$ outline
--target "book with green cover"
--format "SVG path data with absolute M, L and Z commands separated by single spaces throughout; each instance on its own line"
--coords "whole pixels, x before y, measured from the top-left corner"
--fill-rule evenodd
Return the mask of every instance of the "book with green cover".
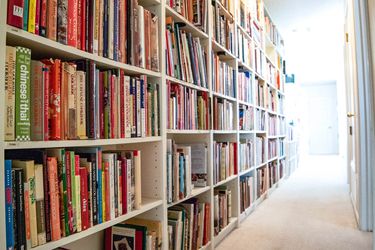
M 15 87 L 16 107 L 15 111 L 16 121 L 16 141 L 29 141 L 31 136 L 30 129 L 31 129 L 30 120 L 30 74 L 31 54 L 31 50 L 27 48 L 21 47 L 16 47 L 16 70 Z

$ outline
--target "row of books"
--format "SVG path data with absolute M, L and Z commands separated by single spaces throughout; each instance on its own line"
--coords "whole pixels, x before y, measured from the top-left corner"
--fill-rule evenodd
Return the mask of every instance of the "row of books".
M 212 14 L 213 20 L 212 25 L 213 25 L 212 29 L 214 33 L 213 35 L 213 39 L 219 44 L 233 54 L 235 54 L 234 36 L 235 30 L 235 24 L 232 18 L 228 18 L 228 17 L 222 14 L 221 7 L 218 2 L 219 1 L 213 1 L 212 4 Z
M 278 140 L 276 139 L 269 139 L 268 142 L 268 159 L 271 159 L 277 157 L 277 152 L 278 154 L 277 150 Z
M 51 0 L 8 0 L 8 12 L 7 23 L 11 25 L 27 31 L 47 38 L 79 49 L 91 53 L 121 62 L 148 69 L 155 71 L 159 71 L 159 43 L 158 30 L 159 18 L 153 13 L 139 5 L 137 0 L 119 0 L 105 1 L 97 0 L 93 1 L 75 0 L 65 0 L 61 1 Z
M 100 139 L 142 137 L 159 135 L 159 90 L 157 84 L 148 83 L 146 76 L 136 77 L 126 76 L 123 70 L 106 70 L 102 71 L 97 68 L 94 62 L 85 60 L 66 62 L 59 59 L 31 60 L 31 52 L 28 48 L 7 46 L 5 103 L 7 112 L 5 119 L 5 140 L 9 141 L 16 140 L 20 141 L 35 140 Z
M 266 67 L 265 64 L 265 57 L 263 51 L 257 46 L 255 46 L 254 51 L 254 69 L 259 75 L 263 76 L 265 72 L 264 72 Z
M 251 8 L 252 7 L 250 1 L 240 0 L 238 6 L 237 11 L 238 25 L 242 27 L 245 32 L 251 36 L 252 36 L 251 27 L 251 20 L 252 16 L 250 7 Z
M 250 106 L 240 104 L 239 107 L 239 130 L 244 131 L 249 131 L 254 130 L 254 108 Z
M 265 116 L 266 118 L 266 112 L 264 110 L 256 109 L 255 110 L 255 129 L 261 131 L 265 131 L 265 125 L 266 121 Z
M 207 130 L 211 128 L 210 121 L 211 114 L 210 109 L 210 101 L 209 94 L 203 91 L 199 91 L 170 81 L 167 81 L 167 89 L 168 103 L 167 108 L 168 112 L 167 129 L 192 130 Z
M 277 161 L 273 161 L 268 164 L 268 175 L 269 181 L 268 179 L 269 188 L 272 188 L 274 184 L 278 181 L 278 170 Z
M 265 94 L 266 102 L 265 104 L 267 109 L 268 109 L 275 112 L 277 111 L 277 101 L 278 95 L 275 90 L 270 87 L 271 86 L 266 85 L 265 90 L 266 91 Z
M 228 96 L 232 97 L 236 97 L 236 73 L 235 69 L 226 62 L 220 60 L 220 56 L 212 52 L 212 90 L 215 92 Z
M 167 199 L 169 203 L 175 202 L 190 196 L 194 187 L 203 187 L 207 186 L 207 169 L 208 159 L 207 161 L 208 150 L 206 145 L 202 143 L 186 144 L 176 144 L 174 140 L 168 138 L 167 143 Z
M 261 197 L 267 190 L 267 177 L 268 179 L 267 172 L 267 168 L 265 165 L 264 167 L 257 169 L 257 185 L 256 189 L 257 193 L 257 198 Z
M 240 213 L 242 213 L 253 204 L 254 200 L 254 177 L 249 174 L 245 175 L 240 177 Z
M 239 70 L 237 77 L 238 94 L 238 98 L 241 102 L 242 101 L 249 103 L 253 103 L 253 80 L 252 78 L 253 76 L 251 72 L 245 71 L 243 72 Z
M 18 150 L 6 151 L 5 158 L 5 176 L 7 200 L 6 199 L 7 246 L 17 249 L 24 249 L 44 244 L 85 230 L 95 225 L 103 223 L 136 209 L 140 209 L 142 200 L 141 193 L 141 154 L 140 150 L 111 152 L 102 152 L 100 148 L 65 149 L 59 148 L 44 150 Z
M 213 151 L 214 149 L 213 155 L 214 159 L 213 166 L 213 180 L 214 184 L 219 182 L 225 180 L 231 176 L 237 174 L 237 142 L 219 142 L 213 141 Z
M 266 147 L 266 138 L 261 136 L 256 136 L 255 139 L 255 147 L 256 157 L 255 155 L 256 165 L 258 166 L 266 162 L 266 157 L 265 153 Z
M 254 58 L 253 59 L 254 54 L 254 45 L 251 40 L 247 38 L 247 36 L 240 31 L 240 28 L 238 28 L 237 37 L 237 55 L 241 62 L 250 67 L 253 68 L 254 62 L 253 64 Z
M 270 18 L 268 14 L 269 13 L 265 13 L 264 18 L 264 29 L 265 33 L 273 44 L 278 47 L 282 45 L 282 38 L 275 25 Z
M 207 2 L 205 1 L 182 0 L 181 0 L 166 0 L 166 4 L 170 7 L 175 11 L 184 17 L 185 17 L 185 19 L 196 27 L 204 32 L 207 32 L 208 20 L 208 11 Z
M 276 115 L 270 114 L 269 113 L 268 120 L 268 135 L 270 136 L 274 136 L 278 135 L 277 132 L 277 127 L 278 119 L 279 119 Z
M 225 99 L 214 97 L 213 102 L 213 129 L 216 130 L 234 130 L 235 126 L 234 122 L 234 112 L 233 114 L 234 103 L 231 102 Z
M 160 221 L 144 219 L 135 217 L 118 224 L 112 227 L 105 229 L 104 234 L 104 250 L 121 249 L 144 250 L 144 249 L 157 250 L 162 249 L 162 224 Z
M 173 21 L 172 17 L 167 17 L 166 20 L 166 62 L 166 74 L 170 76 L 192 84 L 206 88 L 208 88 L 207 71 L 207 53 L 205 49 L 202 45 L 199 37 L 195 37 L 190 33 L 183 30 L 184 25 L 185 24 Z
M 280 83 L 280 75 L 279 70 L 276 69 L 271 62 L 267 59 L 266 58 L 266 62 L 264 70 L 264 78 L 270 83 L 275 86 L 278 86 Z
M 232 217 L 232 193 L 228 186 L 220 186 L 214 189 L 214 234 L 215 236 L 219 234 L 230 222 L 230 218 Z
M 242 172 L 254 166 L 254 143 L 252 139 L 244 139 L 246 140 L 241 140 L 241 142 L 239 144 L 239 172 Z

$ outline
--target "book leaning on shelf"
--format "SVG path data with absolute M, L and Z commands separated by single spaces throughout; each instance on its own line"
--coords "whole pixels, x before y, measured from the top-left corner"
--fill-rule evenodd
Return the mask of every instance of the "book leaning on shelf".
M 214 234 L 215 236 L 219 234 L 221 230 L 223 230 L 229 223 L 232 216 L 232 193 L 230 189 L 226 186 L 220 186 L 214 189 Z
M 201 0 L 166 0 L 166 4 L 170 7 L 175 11 L 184 17 L 185 17 L 185 19 L 196 27 L 204 32 L 207 32 L 208 13 L 207 8 L 207 1 Z
M 159 136 L 159 88 L 157 84 L 149 83 L 146 76 L 134 77 L 126 76 L 122 70 L 100 70 L 93 61 L 83 60 L 65 62 L 58 59 L 30 60 L 31 51 L 22 47 L 13 47 L 7 46 L 5 103 L 6 107 L 5 126 L 5 141 L 17 140 L 21 141 L 30 140 L 37 141 L 42 140 L 107 139 L 136 137 Z
M 213 172 L 213 180 L 215 184 L 221 181 L 225 180 L 231 176 L 237 174 L 237 142 L 218 142 L 214 141 L 214 145 L 213 146 L 214 150 L 213 155 L 214 159 Z
M 189 197 L 194 187 L 203 187 L 207 186 L 207 147 L 205 144 L 176 144 L 174 140 L 168 138 L 167 143 L 167 197 L 168 203 L 170 203 Z
M 187 249 L 197 250 L 206 245 L 210 240 L 210 222 L 211 218 L 210 214 L 211 204 L 206 202 L 201 202 L 196 198 L 192 198 L 168 209 L 168 249 L 182 250 Z
M 162 249 L 162 224 L 160 221 L 150 220 L 138 218 L 132 218 L 116 225 L 112 227 L 105 229 L 105 237 L 104 246 L 104 250 L 121 249 L 143 250 L 146 249 L 157 250 Z
M 136 209 L 140 209 L 142 201 L 141 192 L 141 154 L 140 150 L 126 151 L 102 152 L 100 148 L 84 148 L 70 149 L 56 148 L 58 149 L 34 150 L 10 150 L 5 153 L 6 213 L 7 226 L 6 231 L 6 241 L 8 249 L 26 249 L 44 244 L 85 230 L 89 228 L 128 213 Z
M 158 32 L 159 19 L 155 14 L 139 5 L 137 0 L 111 0 L 107 1 L 97 0 L 88 1 L 84 0 L 8 0 L 8 9 L 7 24 L 29 32 L 90 53 L 132 65 L 155 71 L 159 71 L 159 43 Z
M 167 17 L 166 20 L 166 62 L 166 74 L 170 76 L 201 87 L 208 88 L 207 71 L 207 53 L 205 49 L 201 44 L 201 41 L 199 37 L 193 37 L 192 34 L 182 29 L 185 25 L 184 23 L 174 22 L 172 17 Z
M 168 113 L 167 128 L 169 129 L 192 130 L 209 130 L 211 126 L 210 123 L 210 100 L 208 92 L 192 89 L 170 81 L 167 81 L 167 90 L 168 102 L 167 109 Z

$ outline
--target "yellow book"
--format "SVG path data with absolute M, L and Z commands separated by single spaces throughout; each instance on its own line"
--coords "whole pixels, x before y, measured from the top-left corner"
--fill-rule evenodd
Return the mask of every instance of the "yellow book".
M 29 0 L 29 13 L 28 18 L 29 16 L 28 25 L 28 32 L 33 33 L 35 33 L 35 29 L 36 11 L 36 0 Z
M 105 171 L 103 171 L 102 174 L 102 222 L 103 222 L 107 221 L 105 220 L 106 218 L 105 213 L 106 215 L 105 207 L 106 203 L 105 202 L 105 188 L 106 184 L 105 179 Z

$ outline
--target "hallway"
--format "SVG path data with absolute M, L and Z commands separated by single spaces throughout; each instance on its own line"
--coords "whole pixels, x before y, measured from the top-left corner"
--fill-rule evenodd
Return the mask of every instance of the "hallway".
M 299 169 L 284 183 L 250 215 L 242 225 L 231 234 L 218 246 L 217 250 L 234 249 L 255 249 L 264 250 L 275 249 L 300 250 L 321 249 L 354 250 L 371 249 L 371 233 L 360 232 L 357 228 L 351 202 L 349 198 L 344 163 L 336 156 L 320 156 L 318 157 L 309 157 L 301 160 Z M 249 242 L 256 242 L 256 245 L 249 245 Z

